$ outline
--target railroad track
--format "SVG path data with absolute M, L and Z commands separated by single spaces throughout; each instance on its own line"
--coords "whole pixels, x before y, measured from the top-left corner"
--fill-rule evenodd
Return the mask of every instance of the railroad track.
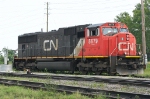
M 7 73 L 1 72 L 0 75 L 6 76 L 21 77 L 36 78 L 40 78 L 45 79 L 47 78 L 59 80 L 67 80 L 82 81 L 92 81 L 99 82 L 110 83 L 115 84 L 130 85 L 134 85 L 139 86 L 150 87 L 150 80 L 146 80 L 132 79 L 116 78 L 107 78 L 91 77 L 81 77 L 73 76 L 69 76 L 65 75 L 67 76 L 53 75 L 43 75 L 37 74 L 39 75 L 35 74 L 27 74 L 11 73 Z
M 118 99 L 118 95 L 119 97 L 119 99 L 121 98 L 122 99 L 136 99 L 134 98 L 139 99 L 150 99 L 150 95 L 146 95 L 133 93 L 119 92 L 113 91 L 103 90 L 95 89 L 80 87 L 69 86 L 63 85 L 58 85 L 50 84 L 35 82 L 24 81 L 14 80 L 4 79 L 0 79 L 0 84 L 9 85 L 13 85 L 22 86 L 29 87 L 35 89 L 39 89 L 48 90 L 50 88 L 51 91 L 52 88 L 56 88 L 54 89 L 59 92 L 63 92 L 65 91 L 67 93 L 73 93 L 77 91 L 78 91 L 83 95 L 84 95 L 88 96 L 93 97 L 100 94 L 106 95 L 106 97 L 113 99 Z M 56 87 L 48 87 L 50 86 L 54 86 Z

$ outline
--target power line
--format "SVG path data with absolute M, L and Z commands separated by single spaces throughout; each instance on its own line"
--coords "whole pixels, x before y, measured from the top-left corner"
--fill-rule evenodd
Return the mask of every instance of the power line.
M 93 10 L 95 11 L 98 10 L 98 8 L 86 8 L 84 9 L 82 8 L 82 9 L 79 8 L 79 9 L 74 9 L 72 7 L 68 7 L 66 9 L 63 9 L 63 8 L 60 9 L 60 8 L 52 8 L 52 11 L 54 9 L 54 10 L 65 10 L 66 12 L 67 10 L 70 11 L 71 10 L 71 11 L 76 11 L 77 10 L 79 12 L 80 10 L 84 10 L 84 13 L 85 11 L 93 11 Z M 113 8 L 113 6 L 111 7 L 110 6 L 104 7 L 103 8 L 99 8 L 99 9 L 108 9 L 108 10 L 111 10 L 111 8 Z M 119 6 L 115 6 L 115 8 L 117 8 L 117 9 L 121 7 L 122 8 L 123 6 L 128 6 L 133 4 L 128 4 L 128 5 L 119 5 Z M 129 9 L 129 7 L 124 9 Z M 76 6 L 74 8 L 78 8 Z M 122 9 L 119 9 L 119 10 L 122 10 Z M 131 9 L 131 8 L 130 8 Z
M 56 4 L 60 5 L 61 4 L 62 5 L 63 4 L 67 5 L 70 4 L 68 5 L 73 4 L 81 4 L 81 2 L 64 2 L 66 3 L 62 2 L 64 3 L 58 2 L 60 3 L 56 2 L 54 2 L 50 4 Z M 84 0 L 84 4 L 91 3 L 96 3 L 100 1 L 98 0 L 96 1 L 89 1 L 91 2 L 86 1 L 86 3 Z M 112 0 L 107 0 L 107 1 L 111 1 Z M 100 3 L 105 3 L 103 2 L 102 2 Z M 114 2 L 114 1 L 113 0 L 113 2 Z M 105 2 L 106 2 L 106 1 L 105 1 Z
M 17 15 L 18 16 L 11 17 L 12 18 L 16 18 L 27 15 L 28 14 L 36 15 L 39 14 L 38 9 L 34 9 L 34 10 L 31 11 L 31 10 L 26 13 Z M 0 16 L 2 20 L 2 18 L 4 17 Z M 4 18 L 6 18 L 7 21 L 7 16 Z M 8 13 L 8 12 L 7 11 L 7 13 Z M 34 12 L 34 13 L 33 14 L 33 12 Z M 38 13 L 35 13 L 36 12 Z M 9 17 L 11 16 L 8 16 Z M 0 19 L 0 21 L 1 21 L 1 20 Z
M 110 4 L 115 3 L 117 2 L 113 0 L 106 0 L 108 1 L 104 0 L 103 1 L 105 2 L 101 2 L 100 0 L 95 1 L 91 0 L 93 1 L 85 1 L 87 2 L 83 1 L 82 3 L 86 5 L 89 4 L 96 4 L 94 3 L 98 4 L 97 3 L 103 4 L 112 3 Z M 77 4 L 81 4 L 81 2 L 64 2 L 66 3 L 62 2 L 64 3 L 58 2 L 60 3 L 56 2 L 54 2 L 50 4 L 60 5 L 64 4 L 62 5 L 70 5 Z M 118 0 L 117 3 L 119 2 L 123 2 L 120 0 Z M 129 0 L 125 0 L 123 1 L 127 1 Z
M 78 14 L 91 14 L 104 13 L 108 13 L 113 11 L 111 9 L 106 11 L 106 9 L 104 12 L 103 8 L 101 12 L 101 10 L 96 10 L 89 12 L 83 11 L 79 11 L 75 13 Z M 51 12 L 53 14 L 73 14 L 75 12 L 70 12 L 72 13 L 69 12 L 70 13 L 67 12 L 56 13 L 54 12 L 55 13 Z M 119 9 L 115 10 L 115 12 L 117 11 L 121 11 L 124 10 L 122 11 L 126 10 L 130 10 L 132 8 L 126 8 L 124 9 Z M 88 10 L 87 9 L 87 11 L 88 11 Z
M 9 22 L 10 25 L 11 23 L 15 23 L 13 26 L 15 26 L 15 24 L 17 25 L 18 23 L 17 22 L 19 22 L 19 25 L 21 25 L 22 23 L 21 21 L 23 20 L 23 21 L 25 21 L 25 22 L 30 22 L 34 20 L 37 20 L 37 17 L 36 18 L 35 17 L 31 18 L 31 15 L 29 16 L 30 18 L 27 18 L 25 17 L 25 18 L 21 18 L 21 19 L 17 20 L 17 22 L 16 22 L 16 20 L 13 20 L 12 22 Z M 0 26 L 6 26 L 6 27 L 9 27 L 6 22 L 6 24 L 5 23 L 1 25 Z M 33 15 L 32 16 L 35 16 L 40 13 L 37 13 Z M 2 27 L 0 27 L 0 29 L 2 29 Z M 4 29 L 5 27 L 3 27 Z M 40 18 L 41 18 L 41 15 Z M 28 20 L 26 21 L 26 20 Z M 15 16 L 16 17 L 16 16 Z M 39 18 L 39 17 L 38 18 Z M 17 24 L 16 23 L 17 23 Z
M 24 22 L 24 23 L 18 23 L 18 24 L 15 24 L 12 26 L 11 27 L 15 27 L 19 25 L 22 25 L 24 27 L 24 23 L 27 23 L 33 21 L 33 20 L 38 20 L 39 18 L 37 19 L 37 18 L 31 19 Z M 6 27 L 0 28 L 1 29 L 9 28 L 10 27 L 10 25 L 9 26 L 8 25 L 5 25 Z M 41 18 L 41 17 L 40 17 Z M 17 30 L 18 30 L 18 29 Z M 2 34 L 3 34 L 3 33 Z
M 24 29 L 26 29 L 26 30 L 34 27 L 41 26 L 39 25 L 46 23 L 44 22 L 41 23 L 33 26 L 27 27 L 23 28 L 25 27 L 17 29 L 17 31 Z M 9 35 L 5 34 L 7 35 L 2 34 L 4 35 L 0 37 L 2 39 L 0 40 L 5 39 L 4 36 L 7 36 L 7 38 L 10 37 L 17 37 L 13 34 L 14 35 Z M 12 32 L 12 30 L 9 31 Z M 40 32 L 40 29 L 39 30 Z M 35 31 L 34 30 L 34 32 L 35 32 Z M 23 34 L 24 34 L 24 33 L 23 32 Z M 19 35 L 20 35 L 20 34 L 19 33 Z
M 74 10 L 72 11 L 77 10 L 81 10 L 81 7 L 86 9 L 89 10 L 93 9 L 94 10 L 101 8 L 101 6 L 99 5 L 107 6 L 106 8 L 118 8 L 120 6 L 125 8 L 131 6 L 129 5 L 135 6 L 135 4 L 133 3 L 129 3 L 126 5 L 120 5 L 120 4 L 116 6 L 116 2 L 113 1 L 112 3 L 111 0 L 103 2 L 98 2 L 92 1 L 92 3 L 87 3 L 87 1 L 82 3 L 78 2 L 76 2 L 80 4 L 76 4 L 72 5 L 74 4 L 70 5 L 71 4 L 67 5 L 63 3 L 58 3 L 61 4 L 59 5 L 63 7 L 58 7 L 55 5 L 56 4 L 51 3 L 52 5 L 52 9 L 65 10 L 65 11 L 68 10 Z M 119 0 L 117 3 L 120 1 L 121 2 L 123 2 Z M 91 8 L 91 7 L 95 7 L 95 8 Z M 99 8 L 96 8 L 97 6 Z M 106 5 L 108 4 L 109 6 Z M 111 3 L 111 7 L 110 5 Z M 54 5 L 54 8 L 53 6 Z
M 20 5 L 16 6 L 8 6 L 10 7 L 14 7 L 12 8 L 17 7 L 23 7 L 36 6 L 41 6 L 39 5 Z M 7 6 L 2 6 L 4 7 L 0 6 L 0 8 L 5 8 Z
M 74 13 L 73 11 L 77 11 L 77 13 L 81 12 L 82 14 L 86 14 L 84 13 L 89 14 L 87 13 L 91 14 L 89 13 L 102 12 L 100 11 L 104 12 L 108 12 L 105 10 L 111 10 L 111 12 L 116 11 L 126 10 L 127 9 L 131 9 L 131 7 L 128 7 L 131 5 L 134 5 L 130 3 L 125 5 L 112 6 L 114 5 L 105 7 L 102 8 L 99 8 L 99 6 L 98 7 L 94 5 L 95 8 L 91 8 L 90 6 L 90 8 L 86 5 L 87 6 L 84 6 L 89 8 L 80 8 L 83 7 L 83 5 L 80 5 L 82 7 L 77 6 L 70 6 L 72 7 L 68 6 L 70 7 L 66 6 L 63 8 L 62 7 L 56 8 L 52 8 L 53 11 L 57 11 L 60 10 L 61 12 L 61 10 L 63 11 L 59 14 L 70 14 L 69 10 L 70 11 Z M 121 7 L 125 8 L 125 9 L 121 9 L 119 8 L 123 8 Z M 65 11 L 65 13 L 61 13 L 64 11 Z M 101 5 L 103 3 L 100 2 Z M 127 7 L 129 8 L 124 7 L 127 6 L 129 6 Z M 98 5 L 99 5 L 99 3 L 97 3 Z M 88 11 L 88 13 L 85 12 Z M 112 10 L 113 8 L 113 11 Z M 114 10 L 115 9 L 117 10 Z M 69 12 L 66 12 L 67 11 Z

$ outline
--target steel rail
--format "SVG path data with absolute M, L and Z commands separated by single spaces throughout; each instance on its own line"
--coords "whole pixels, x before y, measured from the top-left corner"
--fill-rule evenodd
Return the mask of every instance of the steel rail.
M 132 79 L 116 78 L 107 78 L 91 77 L 81 77 L 71 76 L 65 75 L 67 76 L 53 75 L 43 75 L 37 74 L 39 75 L 35 74 L 26 74 L 10 73 L 4 73 L 4 72 L 2 73 L 1 71 L 0 75 L 6 76 L 21 77 L 36 78 L 47 79 L 47 78 L 59 80 L 67 80 L 82 81 L 92 81 L 99 82 L 110 83 L 115 84 L 130 85 L 134 85 L 139 86 L 150 87 L 150 80 L 144 80 Z
M 106 90 L 94 89 L 82 87 L 69 86 L 63 85 L 48 84 L 46 83 L 32 82 L 26 81 L 14 80 L 4 79 L 0 79 L 0 84 L 11 85 L 23 86 L 32 88 L 37 89 L 42 89 L 46 90 L 50 89 L 48 90 L 56 89 L 56 91 L 62 92 L 66 91 L 68 93 L 73 93 L 77 91 L 78 91 L 82 94 L 85 95 L 94 97 L 93 96 L 99 95 L 101 94 L 106 95 L 106 97 L 113 99 L 118 99 L 118 97 L 119 95 L 119 98 L 128 99 L 132 99 L 136 97 L 136 98 L 141 99 L 150 99 L 150 95 L 146 95 L 133 93 L 122 92 L 110 91 Z M 48 86 L 53 86 L 51 87 Z

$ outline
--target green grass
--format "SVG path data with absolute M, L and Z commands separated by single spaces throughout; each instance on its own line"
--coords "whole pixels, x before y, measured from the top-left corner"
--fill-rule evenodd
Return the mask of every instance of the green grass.
M 150 62 L 148 62 L 147 67 L 144 71 L 144 74 L 138 75 L 136 76 L 142 76 L 143 77 L 150 78 Z
M 9 61 L 8 64 L 11 65 L 12 65 L 12 61 Z
M 34 90 L 27 88 L 15 86 L 8 86 L 0 85 L 0 99 L 92 99 L 86 96 L 83 96 L 78 92 L 69 95 L 64 92 L 62 93 L 55 92 L 51 91 L 35 90 Z M 102 96 L 98 96 L 93 99 L 106 99 L 106 98 Z

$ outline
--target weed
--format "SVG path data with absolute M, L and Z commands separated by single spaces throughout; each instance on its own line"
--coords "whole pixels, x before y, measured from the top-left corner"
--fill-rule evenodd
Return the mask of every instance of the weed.
M 47 68 L 44 69 L 45 73 L 49 72 L 48 71 Z
M 150 71 L 149 73 L 150 69 L 150 62 L 148 62 L 147 67 L 144 71 L 144 74 L 139 74 L 135 76 L 143 77 L 150 78 Z
M 38 90 L 34 90 L 27 88 L 15 86 L 8 86 L 0 85 L 0 89 L 6 89 L 2 91 L 0 91 L 0 99 L 11 99 L 9 98 L 14 99 L 90 99 L 89 97 L 83 96 L 78 92 L 77 92 L 73 94 L 67 95 L 65 92 L 61 94 L 61 93 L 49 91 Z
M 117 99 L 120 99 L 120 95 L 118 93 L 117 95 Z
M 105 96 L 107 95 L 101 94 L 98 95 L 93 98 L 96 99 L 109 99 Z
M 100 88 L 104 88 L 105 87 L 105 83 L 101 82 L 99 83 L 98 84 L 98 85 Z
M 52 83 L 51 76 L 49 74 L 47 77 L 47 82 L 45 84 L 46 90 L 54 92 L 56 92 L 56 89 L 57 85 L 53 84 Z
M 135 99 L 140 99 L 140 97 L 136 95 L 134 98 Z

